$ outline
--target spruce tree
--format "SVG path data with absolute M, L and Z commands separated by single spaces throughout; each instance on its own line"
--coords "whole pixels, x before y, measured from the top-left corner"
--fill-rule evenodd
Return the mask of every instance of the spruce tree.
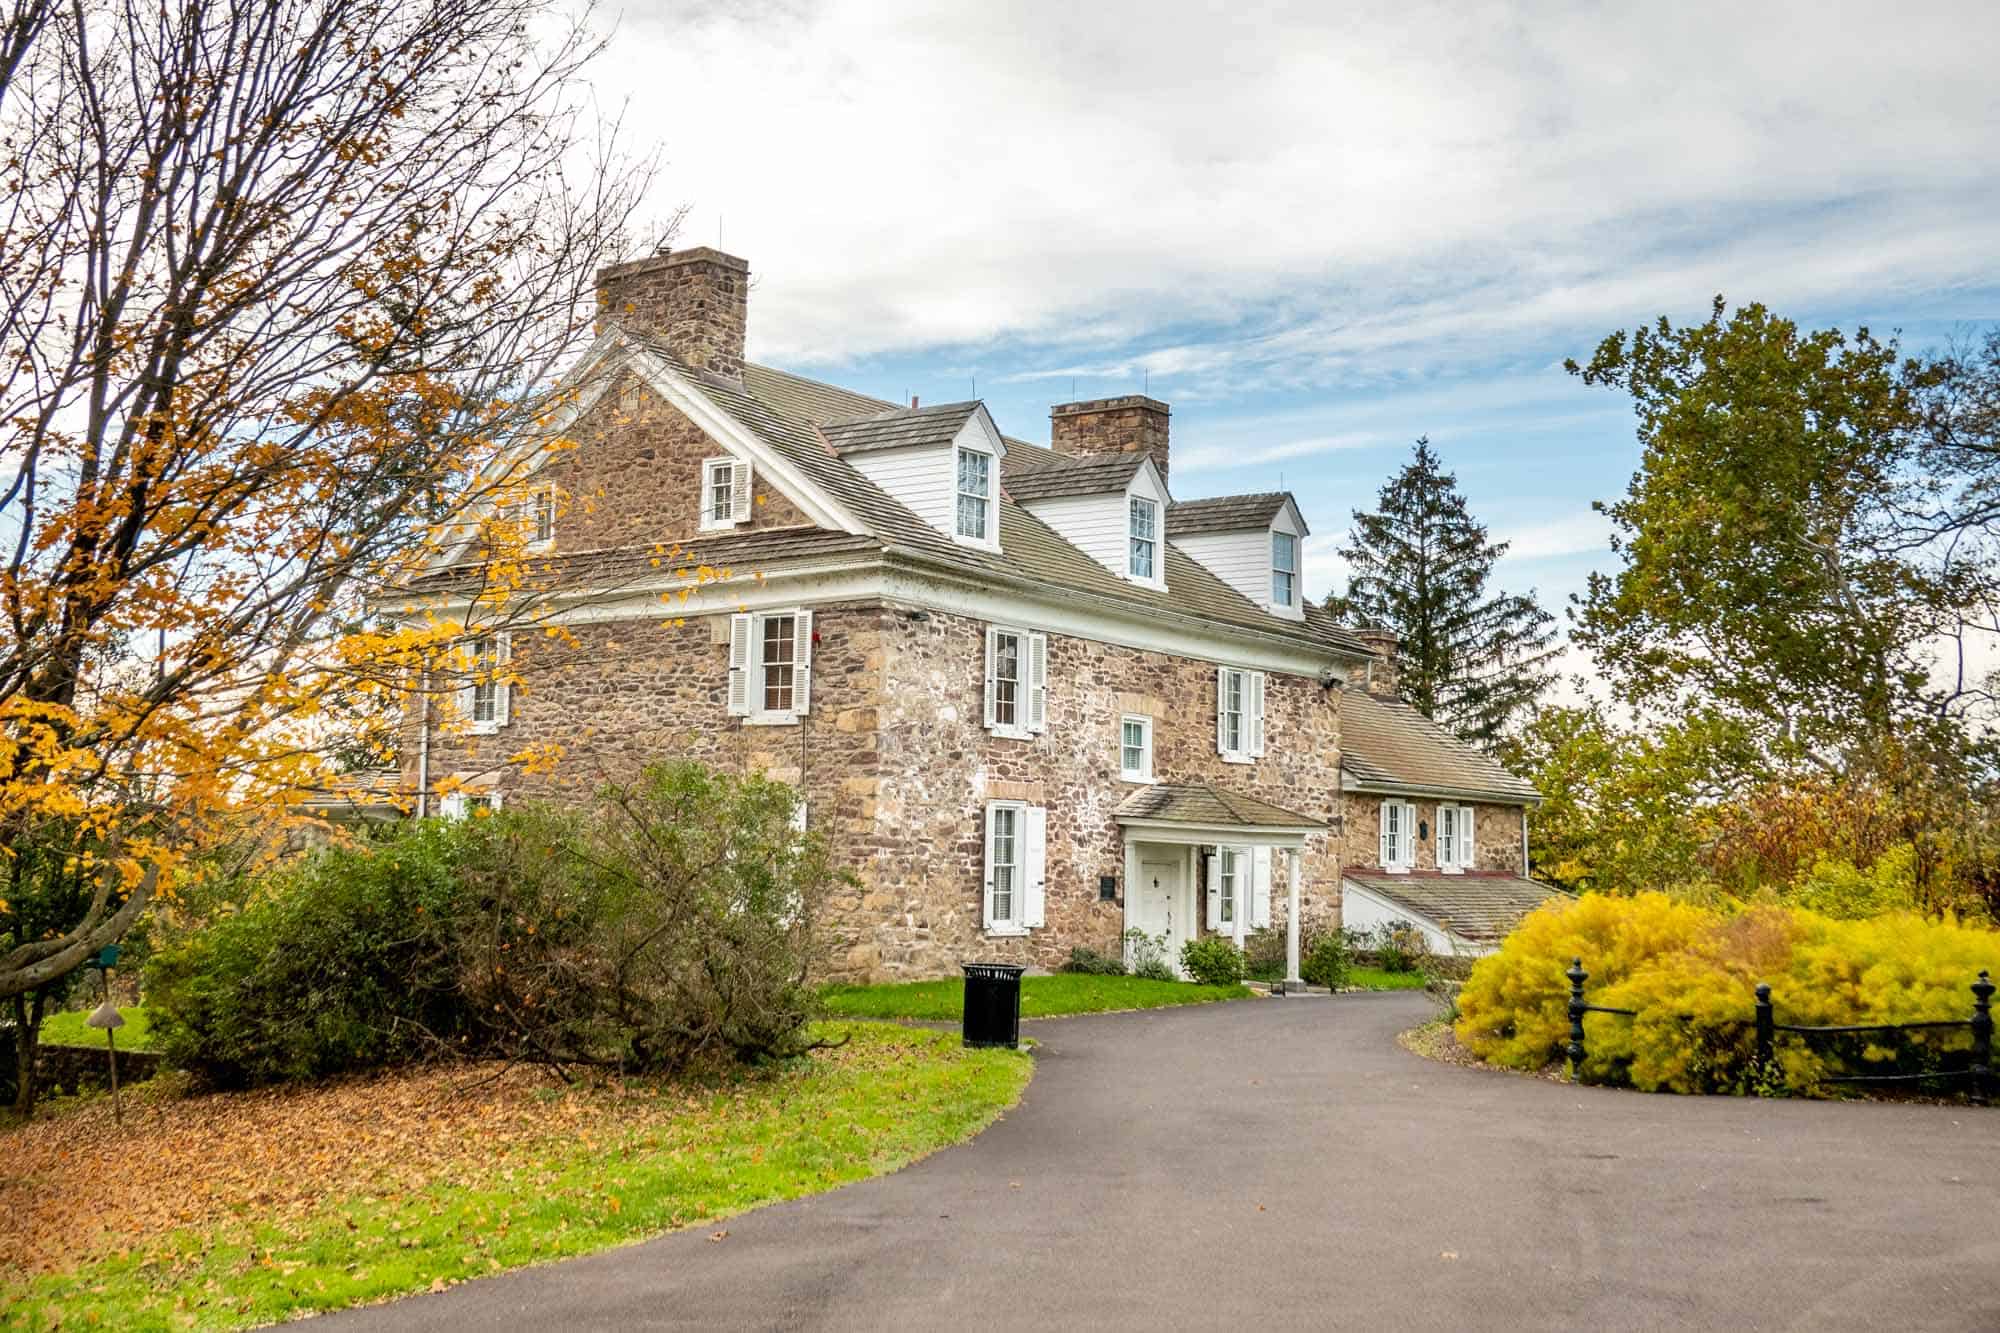
M 1384 626 L 1399 636 L 1397 691 L 1406 701 L 1460 737 L 1490 749 L 1554 678 L 1555 619 L 1530 596 L 1487 590 L 1491 571 L 1509 544 L 1489 541 L 1487 529 L 1470 515 L 1454 475 L 1443 471 L 1427 437 L 1416 440 L 1414 458 L 1380 490 L 1377 512 L 1355 511 L 1348 545 L 1341 550 L 1350 570 L 1346 596 L 1330 595 L 1327 609 L 1349 626 Z

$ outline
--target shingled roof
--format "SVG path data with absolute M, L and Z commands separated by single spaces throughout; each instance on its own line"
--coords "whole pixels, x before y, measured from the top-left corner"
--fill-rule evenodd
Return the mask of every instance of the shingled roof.
M 1136 820 L 1194 825 L 1251 828 L 1321 829 L 1327 827 L 1326 822 L 1250 796 L 1208 784 L 1162 784 L 1140 788 L 1122 801 L 1114 814 L 1119 821 Z
M 1386 872 L 1347 870 L 1343 878 L 1467 941 L 1479 944 L 1497 943 L 1513 930 L 1521 918 L 1553 899 L 1569 899 L 1569 895 L 1519 876 L 1488 872 L 1391 874 Z
M 1016 502 L 1123 491 L 1149 455 L 1141 453 L 1120 453 L 1058 463 L 1019 472 L 1003 474 L 1003 486 Z
M 820 431 L 837 453 L 843 456 L 858 452 L 907 447 L 934 447 L 952 444 L 967 420 L 982 406 L 977 400 L 918 408 L 901 408 L 856 419 L 823 423 Z
M 1531 803 L 1541 798 L 1532 784 L 1508 771 L 1496 760 L 1449 733 L 1407 703 L 1350 688 L 1341 695 L 1341 762 L 1347 785 L 1364 789 L 1432 792 L 1487 799 L 1503 803 Z
M 1285 491 L 1213 497 L 1172 503 L 1167 512 L 1167 531 L 1169 538 L 1207 533 L 1266 528 L 1291 497 Z

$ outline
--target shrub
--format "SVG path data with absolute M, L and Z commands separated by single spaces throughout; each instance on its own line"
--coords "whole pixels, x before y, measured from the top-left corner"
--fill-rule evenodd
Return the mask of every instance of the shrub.
M 1429 952 L 1426 938 L 1418 928 L 1409 922 L 1396 922 L 1380 927 L 1374 937 L 1374 951 L 1378 965 L 1384 971 L 1391 973 L 1408 973 L 1416 970 L 1419 960 Z
M 1286 962 L 1286 938 L 1284 930 L 1264 929 L 1252 933 L 1246 937 L 1244 948 L 1246 978 L 1267 981 L 1283 979 Z
M 1568 1037 L 1566 968 L 1579 956 L 1590 974 L 1586 993 L 1592 1003 L 1640 1011 L 1637 1018 L 1588 1017 L 1584 1078 L 1653 1090 L 1751 1092 L 1768 1086 L 1754 1070 L 1753 989 L 1759 980 L 1771 983 L 1780 1022 L 1814 1025 L 1958 1020 L 1970 1015 L 1969 983 L 1980 968 L 2000 968 L 2000 934 L 1903 914 L 1850 922 L 1774 905 L 1729 911 L 1676 902 L 1660 893 L 1624 897 L 1590 894 L 1549 904 L 1529 916 L 1494 955 L 1478 960 L 1459 998 L 1458 1039 L 1486 1060 L 1533 1069 L 1559 1059 Z M 1781 1086 L 1808 1091 L 1826 1075 L 1933 1069 L 1969 1047 L 1969 1032 L 1945 1029 L 1896 1047 L 1858 1041 L 1834 1046 L 1779 1041 L 1776 1077 Z
M 1209 936 L 1186 942 L 1181 951 L 1182 968 L 1197 983 L 1216 986 L 1232 986 L 1241 984 L 1244 976 L 1244 956 L 1231 939 L 1223 936 Z
M 1093 975 L 1124 975 L 1127 970 L 1123 961 L 1082 946 L 1071 948 L 1069 958 L 1062 970 L 1069 973 Z
M 464 821 L 421 820 L 374 847 L 325 849 L 262 883 L 247 906 L 161 954 L 148 978 L 167 1056 L 218 1084 L 235 1085 L 314 1077 L 450 1052 L 669 1073 L 708 1057 L 763 1058 L 801 1051 L 812 1010 L 820 899 L 835 880 L 823 839 L 791 829 L 795 795 L 781 783 L 719 775 L 693 763 L 656 766 L 630 787 L 606 787 L 586 810 L 523 807 Z
M 1301 979 L 1313 985 L 1336 989 L 1346 984 L 1352 959 L 1347 936 L 1343 930 L 1329 930 L 1316 936 L 1301 961 L 1300 972 Z
M 1174 981 L 1179 979 L 1165 956 L 1167 941 L 1166 935 L 1154 936 L 1135 928 L 1130 928 L 1124 934 L 1131 975 L 1151 980 Z

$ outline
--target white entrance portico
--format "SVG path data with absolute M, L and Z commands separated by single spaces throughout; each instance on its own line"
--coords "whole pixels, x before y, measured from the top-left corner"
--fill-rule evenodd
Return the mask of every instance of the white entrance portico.
M 1282 854 L 1287 884 L 1286 985 L 1299 984 L 1299 933 L 1303 846 L 1307 837 L 1327 830 L 1322 821 L 1210 784 L 1160 784 L 1137 790 L 1120 805 L 1116 817 L 1124 832 L 1126 928 L 1165 938 L 1168 961 L 1177 967 L 1181 946 L 1201 933 L 1197 912 L 1197 886 L 1205 883 L 1209 908 L 1204 917 L 1210 934 L 1229 934 L 1240 947 L 1247 932 L 1269 923 L 1273 871 Z

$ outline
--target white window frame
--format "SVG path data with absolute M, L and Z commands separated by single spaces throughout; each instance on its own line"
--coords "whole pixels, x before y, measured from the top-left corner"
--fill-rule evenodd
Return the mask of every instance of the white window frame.
M 1476 860 L 1473 836 L 1474 817 L 1472 806 L 1440 804 L 1437 809 L 1437 862 L 1440 873 L 1457 874 L 1474 868 Z
M 951 467 L 952 508 L 951 529 L 954 542 L 991 550 L 998 550 L 998 458 L 989 452 L 959 444 L 953 448 Z M 963 460 L 968 456 L 977 457 L 985 463 L 985 495 L 981 495 L 961 489 Z M 965 534 L 960 527 L 961 501 L 966 499 L 980 501 L 982 508 L 982 533 L 978 535 Z
M 1411 873 L 1416 861 L 1416 805 L 1395 797 L 1381 801 L 1378 836 L 1378 858 L 1384 871 L 1391 873 Z
M 1154 783 L 1154 720 L 1150 715 L 1126 714 L 1120 716 L 1117 742 L 1121 781 L 1149 784 Z M 1136 768 L 1127 763 L 1126 728 L 1136 726 L 1140 729 L 1140 764 Z
M 986 803 L 982 862 L 981 913 L 985 933 L 990 936 L 1023 936 L 1045 924 L 1046 830 L 1046 808 L 1014 800 L 997 800 Z M 1003 867 L 1009 870 L 1007 912 L 998 912 L 998 871 Z M 1011 828 L 1010 860 L 1002 863 L 998 856 L 1002 818 Z
M 481 674 L 496 676 L 511 663 L 511 636 L 505 632 L 490 632 L 473 636 L 467 644 L 466 680 L 459 690 L 459 708 L 470 735 L 492 735 L 511 721 L 511 683 L 501 679 L 477 680 Z M 491 689 L 493 703 L 491 716 L 483 720 L 478 717 L 481 692 Z M 491 652 L 482 653 L 481 644 L 493 644 Z
M 1127 524 L 1127 577 L 1134 581 L 1156 585 L 1164 583 L 1164 557 L 1161 538 L 1161 503 L 1149 496 L 1127 494 L 1126 510 Z M 1150 515 L 1150 532 L 1141 537 L 1136 520 L 1142 509 Z M 1143 542 L 1147 549 L 1149 569 L 1142 573 L 1138 567 L 1139 546 Z
M 1218 866 L 1216 879 L 1217 900 L 1213 926 L 1219 932 L 1235 935 L 1243 897 L 1241 890 L 1245 857 L 1237 847 L 1222 846 L 1217 849 Z
M 556 491 L 553 485 L 546 484 L 533 487 L 526 503 L 525 550 L 530 553 L 542 553 L 553 549 L 556 535 L 557 501 Z
M 752 469 L 748 463 L 730 456 L 705 459 L 702 465 L 701 493 L 699 499 L 699 531 L 722 531 L 732 529 L 749 520 L 751 509 Z M 715 515 L 715 492 L 721 484 L 717 474 L 726 470 L 729 475 L 729 514 L 724 518 Z
M 1216 716 L 1217 750 L 1225 762 L 1249 764 L 1265 752 L 1265 676 L 1263 672 L 1219 665 L 1217 672 Z M 1235 736 L 1230 736 L 1232 715 L 1238 719 Z
M 727 712 L 750 725 L 796 725 L 810 709 L 813 644 L 813 612 L 806 608 L 775 608 L 767 612 L 738 614 L 731 616 L 728 665 Z M 768 621 L 784 618 L 792 619 L 792 706 L 788 709 L 769 709 L 764 706 L 766 665 L 763 651 Z
M 504 803 L 503 794 L 497 791 L 471 790 L 461 790 L 447 794 L 440 798 L 439 811 L 441 817 L 449 819 L 462 819 L 471 817 L 475 809 L 483 808 L 491 812 L 500 810 Z
M 1009 739 L 1031 740 L 1047 728 L 1047 638 L 1045 634 L 1012 626 L 994 625 L 987 629 L 984 675 L 984 725 L 993 735 Z M 1000 640 L 1004 638 L 1017 640 L 1014 716 L 1012 722 L 1002 723 L 999 719 L 999 681 Z
M 1271 601 L 1274 606 L 1293 610 L 1298 604 L 1299 588 L 1300 540 L 1296 534 L 1273 528 L 1271 532 Z M 1290 568 L 1279 563 L 1278 549 L 1281 541 L 1290 543 Z M 1282 599 L 1277 596 L 1278 581 L 1281 577 L 1289 580 L 1289 597 Z

